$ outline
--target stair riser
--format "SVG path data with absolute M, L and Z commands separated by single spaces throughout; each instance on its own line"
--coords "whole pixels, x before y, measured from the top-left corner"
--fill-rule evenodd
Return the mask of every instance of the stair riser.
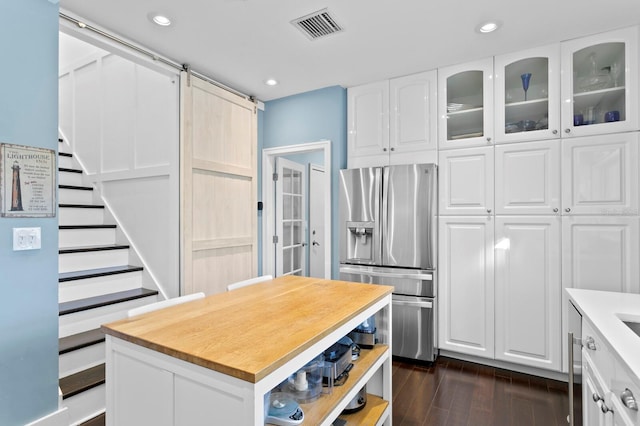
M 70 172 L 60 171 L 59 174 L 58 184 L 63 185 L 72 185 L 83 186 L 83 174 Z
M 104 294 L 129 290 L 142 287 L 142 271 L 132 272 L 78 280 L 68 281 L 59 283 L 59 302 L 62 303 L 75 300 L 92 297 Z
M 78 166 L 75 162 L 73 158 L 73 157 L 62 156 L 58 156 L 58 167 L 65 168 L 78 168 Z
M 78 247 L 96 245 L 104 245 L 115 244 L 116 240 L 116 232 L 115 228 L 100 228 L 96 229 L 63 229 L 59 231 L 59 248 L 63 248 Z
M 92 204 L 93 199 L 93 191 L 85 190 L 59 188 L 59 203 L 64 204 Z
M 71 335 L 98 328 L 103 324 L 115 321 L 126 317 L 129 309 L 158 301 L 158 296 L 154 295 L 117 304 L 109 305 L 85 311 L 59 316 L 59 337 L 65 337 Z
M 96 344 L 83 348 L 66 353 L 59 356 L 59 377 L 62 378 L 100 364 L 105 363 L 105 344 L 104 342 Z
M 110 267 L 115 266 L 127 265 L 129 260 L 129 249 L 122 249 L 120 250 L 113 250 L 86 252 L 63 254 L 59 254 L 59 271 L 60 273 L 84 270 Z
M 102 384 L 72 397 L 63 400 L 63 405 L 68 407 L 70 425 L 77 425 L 86 420 L 87 420 L 104 411 L 105 403 L 106 385 Z
M 104 223 L 104 209 L 88 208 L 77 208 L 63 207 L 59 209 L 59 225 L 99 225 Z
M 58 146 L 58 151 L 61 152 L 68 153 L 72 153 L 72 152 L 70 148 L 67 144 L 68 143 L 60 143 L 59 141 Z

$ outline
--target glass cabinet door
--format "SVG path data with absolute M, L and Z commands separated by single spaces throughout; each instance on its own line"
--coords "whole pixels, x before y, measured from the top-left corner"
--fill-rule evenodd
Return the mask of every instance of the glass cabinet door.
M 479 146 L 492 144 L 493 132 L 493 117 L 492 113 L 493 99 L 493 62 L 491 58 L 485 60 L 439 69 L 439 89 L 438 93 L 439 113 L 439 149 Z
M 637 65 L 638 31 L 637 27 L 623 29 L 562 43 L 563 78 L 562 85 L 562 112 L 563 136 L 566 137 L 638 130 L 638 102 L 637 83 L 638 69 Z
M 495 127 L 496 143 L 546 139 L 559 137 L 560 113 L 559 103 L 560 95 L 560 68 L 559 64 L 560 44 L 552 45 L 507 55 L 497 56 L 495 60 L 495 87 L 496 91 L 495 108 Z

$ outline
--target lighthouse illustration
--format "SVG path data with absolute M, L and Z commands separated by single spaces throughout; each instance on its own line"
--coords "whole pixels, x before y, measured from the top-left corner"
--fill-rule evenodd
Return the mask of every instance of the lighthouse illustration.
M 23 211 L 22 200 L 21 186 L 20 179 L 20 170 L 19 163 L 15 160 L 11 170 L 13 170 L 12 177 L 13 175 L 12 184 L 11 209 L 11 211 Z

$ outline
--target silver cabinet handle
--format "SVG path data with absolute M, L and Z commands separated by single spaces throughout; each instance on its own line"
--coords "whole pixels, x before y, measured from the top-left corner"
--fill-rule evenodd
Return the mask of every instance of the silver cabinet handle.
M 487 213 L 491 213 L 492 211 L 492 209 L 487 209 Z
M 565 128 L 565 133 L 567 133 L 567 134 L 571 132 L 571 131 L 568 127 L 566 130 Z
M 585 340 L 585 347 L 589 350 L 595 351 L 596 350 L 596 346 L 594 338 L 590 336 L 588 336 Z
M 487 142 L 489 142 L 490 143 L 492 138 L 490 137 L 488 137 L 486 138 Z
M 314 240 L 312 243 L 313 246 L 320 246 L 320 244 L 316 241 Z
M 392 147 L 391 146 L 390 151 L 395 151 L 395 149 L 396 148 Z
M 553 211 L 555 213 L 556 213 L 560 210 L 558 208 L 554 208 Z
M 386 152 L 387 150 L 386 146 L 384 149 L 383 147 L 383 151 Z
M 557 130 L 553 130 L 552 133 L 553 134 L 555 135 L 559 132 Z
M 594 392 L 592 395 L 592 397 L 593 401 L 597 403 L 597 402 L 602 401 L 603 401 L 603 398 L 596 393 Z
M 571 211 L 571 209 L 569 208 L 565 208 L 565 212 L 567 212 L 567 213 Z
M 601 401 L 598 405 L 599 405 L 602 412 L 602 413 L 607 414 L 605 413 L 612 412 L 613 414 L 613 410 L 610 409 L 604 402 L 605 401 Z
M 623 404 L 628 408 L 634 411 L 638 411 L 638 404 L 631 390 L 627 388 L 622 392 L 620 397 Z

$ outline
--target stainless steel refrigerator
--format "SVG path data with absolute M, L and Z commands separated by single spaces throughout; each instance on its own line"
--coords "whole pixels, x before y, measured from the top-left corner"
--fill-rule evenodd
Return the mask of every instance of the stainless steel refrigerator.
M 436 359 L 436 306 L 437 188 L 437 168 L 434 163 L 340 170 L 340 278 L 344 280 L 393 286 L 392 325 L 393 336 L 392 355 L 431 362 Z

